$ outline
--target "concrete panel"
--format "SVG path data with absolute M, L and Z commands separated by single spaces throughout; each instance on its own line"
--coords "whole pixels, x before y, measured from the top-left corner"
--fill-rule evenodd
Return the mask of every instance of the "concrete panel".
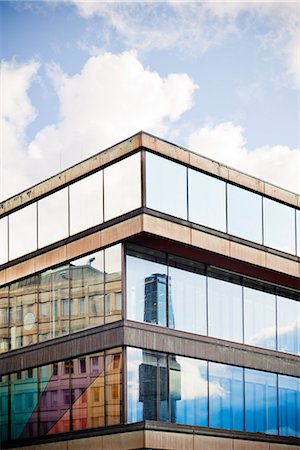
M 0 286 L 6 283 L 7 281 L 7 276 L 6 269 L 5 269 L 1 271 L 0 272 Z
M 295 193 L 285 190 L 281 188 L 265 182 L 265 194 L 274 198 L 282 201 L 294 206 L 298 206 L 298 200 L 299 196 Z
M 295 450 L 300 448 L 300 439 L 299 441 L 299 445 L 288 445 L 284 444 L 270 443 L 270 445 L 269 450 Z
M 185 434 L 169 432 L 158 431 L 154 431 L 146 430 L 145 433 L 145 448 L 151 448 L 165 450 L 189 450 L 193 449 L 193 434 Z
M 228 173 L 228 179 L 233 182 L 262 194 L 264 194 L 265 186 L 265 182 L 259 179 L 243 173 L 231 168 L 229 168 Z
M 194 438 L 194 450 L 233 450 L 233 440 L 230 438 L 225 438 L 206 436 L 195 435 Z
M 7 283 L 26 276 L 32 274 L 35 270 L 35 260 L 34 258 L 24 262 L 8 268 L 6 270 L 6 281 Z
M 105 229 L 101 231 L 101 242 L 103 247 L 127 238 L 128 237 L 136 234 L 142 231 L 142 216 L 137 216 L 120 223 Z
M 183 243 L 190 244 L 191 240 L 191 231 L 188 227 L 181 225 L 162 219 L 154 217 L 147 215 L 143 215 L 143 230 L 150 233 L 170 239 L 182 242 Z
M 145 133 L 142 133 L 142 146 L 149 149 L 153 150 L 158 153 L 169 157 L 175 160 L 180 161 L 186 164 L 189 164 L 190 155 L 189 152 L 171 143 L 162 140 L 154 136 L 149 135 Z
M 193 229 L 191 229 L 191 244 L 198 247 L 220 254 L 227 256 L 230 256 L 230 241 L 224 239 L 217 236 L 211 235 L 201 231 Z
M 66 245 L 66 256 L 67 260 L 75 258 L 85 253 L 98 249 L 101 245 L 101 232 L 97 232 L 93 234 L 77 240 Z
M 299 269 L 300 265 L 298 262 L 284 258 L 283 257 L 272 254 L 266 252 L 266 268 L 268 268 L 272 270 L 278 271 L 297 277 L 299 276 Z
M 258 265 L 264 267 L 265 267 L 266 263 L 266 259 L 265 252 L 251 247 L 234 242 L 230 241 L 230 256 L 233 258 L 248 262 L 252 264 Z
M 221 177 L 226 180 L 228 179 L 228 167 L 221 164 L 215 161 L 206 158 L 201 156 L 194 153 L 190 153 L 190 165 L 193 167 L 198 168 L 204 171 L 215 175 Z
M 103 450 L 103 437 L 101 436 L 98 436 L 94 437 L 80 439 L 76 439 L 69 441 L 68 442 L 68 450 Z
M 145 447 L 144 442 L 144 431 L 136 431 L 134 432 L 128 432 L 103 436 L 103 450 L 128 450 L 137 449 Z
M 38 271 L 43 270 L 53 265 L 55 265 L 65 261 L 67 257 L 66 247 L 65 245 L 40 255 L 35 258 L 35 270 Z
M 237 440 L 233 440 L 233 450 L 269 450 L 269 443 L 267 442 L 261 442 L 244 440 L 240 440 L 236 439 Z

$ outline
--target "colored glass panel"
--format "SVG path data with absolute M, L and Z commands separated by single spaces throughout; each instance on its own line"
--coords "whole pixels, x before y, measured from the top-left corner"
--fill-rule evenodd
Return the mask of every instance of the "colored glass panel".
M 122 420 L 122 354 L 120 349 L 115 349 L 106 353 L 105 360 L 105 379 L 106 401 L 105 409 L 106 411 L 106 421 L 107 425 L 111 425 L 120 424 Z
M 4 441 L 8 440 L 8 425 L 9 421 L 8 412 L 8 375 L 3 375 L 5 376 L 0 377 L 0 445 L 1 447 L 1 442 Z
M 285 436 L 295 436 L 300 437 L 300 379 L 290 376 L 278 375 L 279 406 L 279 434 Z

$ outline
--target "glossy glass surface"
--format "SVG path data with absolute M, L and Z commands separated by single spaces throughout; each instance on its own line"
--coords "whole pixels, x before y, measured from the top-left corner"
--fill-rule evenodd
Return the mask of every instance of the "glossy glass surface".
M 126 256 L 127 280 L 127 318 L 131 320 L 143 321 L 160 325 L 166 326 L 166 305 L 167 269 L 164 265 L 132 256 Z
M 9 326 L 10 330 L 10 348 L 14 349 L 33 344 L 37 342 L 37 329 L 38 319 L 37 296 L 37 277 L 34 276 L 12 284 L 9 289 L 9 300 L 10 312 L 9 316 L 10 320 Z
M 10 342 L 9 335 L 9 306 L 8 287 L 0 287 L 0 353 L 7 352 L 9 349 L 9 340 Z
M 237 342 L 242 342 L 243 338 L 243 333 L 242 328 L 243 324 L 242 315 L 242 287 L 239 285 L 213 278 L 208 277 L 208 332 L 209 336 L 220 338 Z
M 71 332 L 91 327 L 104 324 L 104 251 L 100 251 L 78 259 L 70 263 L 70 300 L 71 304 L 70 311 L 70 324 Z
M 148 152 L 146 154 L 146 203 L 147 207 L 170 215 L 184 219 L 187 219 L 187 168 L 184 166 Z
M 215 178 L 194 170 L 188 168 L 188 178 L 189 210 L 189 220 L 198 224 L 222 231 L 226 232 L 226 183 Z
M 106 375 L 105 378 L 106 402 L 105 406 L 106 414 L 106 425 L 113 425 L 120 424 L 122 420 L 122 361 L 122 354 L 121 349 L 114 349 L 106 352 L 105 367 L 105 371 Z
M 206 277 L 199 274 L 190 272 L 169 266 L 169 287 L 168 291 L 169 301 L 169 326 L 181 330 L 188 331 L 200 334 L 207 334 L 206 313 Z
M 0 220 L 0 264 L 2 264 L 8 261 L 8 219 L 9 218 L 5 217 L 1 219 Z
M 69 189 L 70 201 L 70 233 L 71 235 L 99 224 L 103 222 L 103 171 L 100 171 L 81 180 L 71 185 Z
M 40 248 L 52 243 L 60 240 L 68 236 L 68 188 L 65 188 L 38 201 L 38 247 Z
M 278 350 L 281 351 L 295 354 L 300 356 L 300 302 L 289 299 L 283 297 L 277 296 L 277 330 Z
M 37 249 L 37 227 L 36 204 L 32 204 L 27 206 L 20 210 L 10 214 L 9 219 L 9 260 L 13 259 L 28 253 Z
M 297 236 L 296 234 L 297 242 L 297 254 L 300 258 L 300 210 L 296 210 L 296 230 Z
M 257 432 L 269 434 L 278 434 L 277 405 L 277 378 L 276 374 L 254 370 L 245 369 L 245 401 L 246 423 L 246 431 L 253 432 Z
M 208 426 L 208 394 L 207 371 L 207 362 L 190 358 L 176 356 L 172 356 L 169 361 L 169 372 L 171 421 L 176 423 L 199 426 Z
M 137 153 L 104 169 L 104 220 L 106 221 L 140 207 L 141 205 L 141 158 L 140 153 Z
M 267 198 L 263 198 L 264 218 L 264 245 L 289 253 L 295 254 L 296 251 L 295 246 L 295 209 Z
M 122 278 L 121 274 L 122 256 L 122 249 L 121 244 L 117 244 L 117 245 L 110 247 L 105 250 L 105 319 L 106 323 L 115 321 L 121 319 L 122 315 Z
M 209 363 L 209 427 L 237 430 L 244 430 L 244 395 L 243 368 L 215 363 Z
M 278 377 L 279 401 L 279 434 L 286 436 L 295 436 L 300 437 L 300 379 L 288 376 L 280 375 Z
M 228 233 L 257 243 L 262 243 L 262 197 L 259 195 L 227 183 L 228 224 Z
M 276 302 L 275 295 L 245 287 L 244 290 L 244 342 L 247 344 L 270 349 L 276 349 Z
M 0 444 L 2 440 L 3 441 L 6 441 L 8 438 L 8 425 L 9 421 L 8 410 L 8 387 L 9 383 L 8 379 L 8 375 L 3 375 L 0 379 Z

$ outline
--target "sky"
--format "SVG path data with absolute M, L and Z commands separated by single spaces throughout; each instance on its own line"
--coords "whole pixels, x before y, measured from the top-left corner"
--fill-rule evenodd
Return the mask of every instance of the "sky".
M 142 130 L 294 192 L 300 192 L 300 2 L 284 1 L 202 1 L 195 2 L 181 1 L 131 2 L 70 0 L 66 1 L 0 1 L 1 101 L 0 202 L 72 165 Z

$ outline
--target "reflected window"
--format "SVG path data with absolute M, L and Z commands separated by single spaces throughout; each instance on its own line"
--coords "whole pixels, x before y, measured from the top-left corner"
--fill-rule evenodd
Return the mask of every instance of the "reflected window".
M 103 209 L 102 180 L 103 172 L 101 171 L 87 177 L 75 183 L 70 186 L 70 233 L 71 235 L 86 229 L 102 223 L 103 219 Z
M 159 325 L 166 326 L 166 298 L 167 276 L 167 269 L 164 265 L 132 256 L 127 256 L 126 260 L 127 274 L 127 318 L 131 320 L 143 321 Z
M 277 326 L 278 346 L 278 350 L 281 351 L 295 354 L 300 356 L 300 302 L 290 299 L 278 296 L 277 297 Z
M 20 210 L 10 214 L 9 219 L 9 259 L 13 259 L 33 251 L 37 249 L 37 226 L 36 203 L 30 205 L 25 207 Z
M 107 425 L 111 425 L 120 424 L 122 420 L 122 356 L 121 349 L 116 349 L 106 352 L 105 359 L 105 387 L 106 395 L 105 397 L 106 401 L 105 405 L 106 415 L 106 421 Z
M 290 376 L 278 375 L 279 404 L 279 434 L 285 436 L 295 436 L 300 437 L 300 379 Z
M 278 434 L 277 411 L 277 378 L 276 374 L 254 370 L 245 369 L 245 401 L 246 423 L 246 431 L 251 432 L 259 432 L 269 434 Z
M 44 198 L 38 201 L 38 244 L 39 248 L 60 240 L 68 236 L 68 188 L 64 188 L 59 191 Z
M 188 169 L 189 201 L 189 220 L 198 224 L 222 231 L 226 232 L 226 183 L 211 176 L 206 175 L 193 169 Z
M 2 264 L 8 261 L 8 219 L 9 218 L 5 217 L 1 219 L 0 220 L 0 264 Z
M 146 185 L 147 207 L 152 209 L 184 219 L 187 219 L 187 168 L 182 165 L 153 154 L 146 152 Z
M 210 427 L 234 430 L 244 430 L 244 402 L 243 373 L 243 368 L 215 363 L 209 363 L 209 425 Z
M 0 290 L 0 353 L 7 352 L 9 349 L 10 336 L 9 327 L 9 302 L 8 287 L 1 287 Z
M 122 312 L 120 307 L 121 301 L 121 285 L 122 281 L 121 272 L 122 261 L 121 263 L 122 255 L 122 247 L 120 243 L 116 245 L 105 249 L 105 318 L 106 323 L 115 321 L 120 320 L 122 316 Z
M 247 344 L 275 350 L 276 348 L 276 308 L 275 295 L 257 290 L 244 287 L 244 342 Z
M 210 336 L 242 343 L 243 336 L 242 327 L 242 286 L 222 280 L 209 277 L 208 280 L 208 335 Z
M 104 220 L 106 221 L 140 207 L 141 205 L 141 158 L 140 153 L 137 153 L 104 169 Z
M 280 203 L 267 198 L 263 198 L 264 226 L 264 245 L 289 253 L 295 254 L 295 209 L 286 205 Z
M 262 197 L 259 195 L 241 188 L 240 188 L 230 184 L 227 185 L 228 217 L 228 233 L 258 243 L 262 243 Z

